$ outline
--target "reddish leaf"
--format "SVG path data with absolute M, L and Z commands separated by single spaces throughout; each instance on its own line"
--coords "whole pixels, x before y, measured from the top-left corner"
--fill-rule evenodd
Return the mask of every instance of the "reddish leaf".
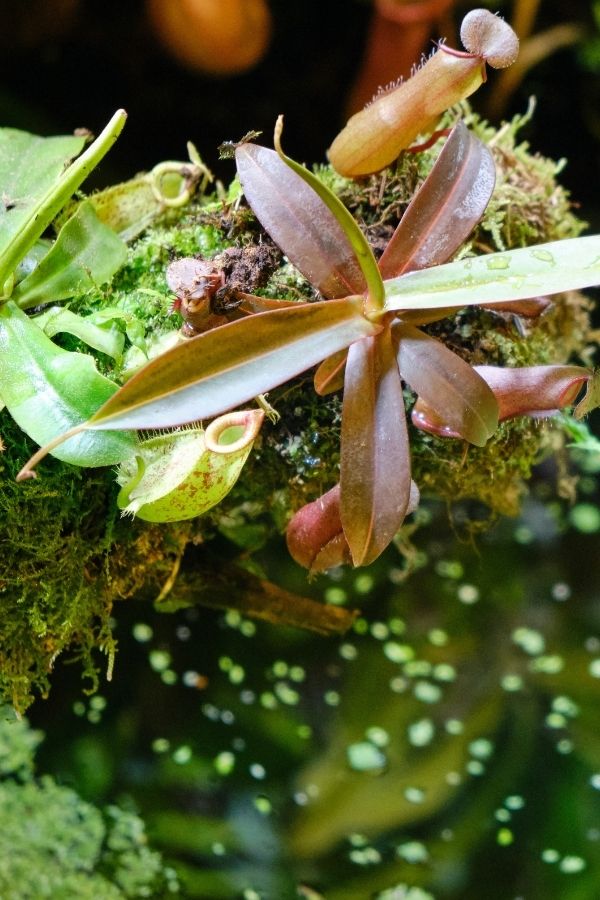
M 333 567 L 351 563 L 350 549 L 342 528 L 340 509 L 340 486 L 339 484 L 314 501 L 299 509 L 289 522 L 286 534 L 288 549 L 294 560 L 314 573 L 323 572 Z M 406 511 L 407 515 L 416 509 L 420 498 L 419 491 L 415 483 L 411 480 L 409 503 Z
M 104 428 L 161 428 L 212 417 L 237 406 L 306 370 L 328 355 L 369 334 L 377 333 L 379 328 L 362 316 L 362 298 L 350 298 L 303 304 L 254 315 L 212 330 L 183 342 L 150 362 L 127 382 L 87 423 L 85 427 Z
M 493 158 L 487 147 L 467 129 L 463 122 L 459 122 L 453 129 L 430 173 L 408 207 L 379 262 L 379 268 L 384 279 L 393 278 L 405 272 L 445 263 L 462 244 L 483 215 L 493 191 L 495 183 L 495 166 Z
M 236 164 L 246 199 L 264 228 L 296 267 L 325 297 L 340 297 L 364 293 L 366 282 L 354 251 L 337 219 L 311 187 L 283 161 L 276 152 L 255 144 L 242 144 L 236 151 Z
M 278 299 L 268 298 L 240 292 L 236 295 L 243 298 L 237 309 L 242 313 L 246 315 L 253 315 L 258 313 L 297 306 L 299 301 L 289 301 Z
M 494 312 L 508 313 L 526 318 L 536 318 L 542 314 L 548 307 L 552 305 L 552 301 L 547 297 L 536 297 L 534 298 L 502 302 L 498 303 L 483 303 L 478 305 Z
M 320 572 L 341 564 L 346 564 L 351 561 L 349 548 L 343 532 L 340 514 L 340 488 L 339 484 L 316 500 L 303 506 L 290 520 L 286 533 L 287 546 L 291 555 L 295 561 L 312 572 Z
M 571 405 L 575 400 L 583 384 L 589 380 L 590 374 L 589 370 L 576 365 L 549 365 L 514 368 L 507 368 L 488 366 L 476 367 L 476 371 L 482 376 L 492 389 L 498 401 L 500 420 L 520 415 L 539 415 Z
M 343 388 L 344 380 L 344 372 L 347 356 L 347 348 L 327 357 L 318 367 L 315 373 L 314 380 L 314 386 L 316 393 L 322 396 L 332 393 Z
M 451 431 L 478 446 L 483 446 L 496 428 L 498 420 L 498 405 L 493 393 L 483 378 L 467 363 L 440 342 L 410 325 L 401 324 L 394 326 L 394 337 L 399 342 L 398 357 L 401 375 L 429 408 L 437 412 Z
M 507 368 L 487 366 L 475 367 L 475 371 L 485 380 L 492 390 L 498 402 L 500 421 L 521 415 L 542 416 L 547 415 L 573 404 L 583 384 L 589 381 L 591 374 L 587 369 L 572 365 L 550 365 L 513 368 Z M 413 423 L 419 428 L 444 437 L 460 437 L 439 407 L 434 408 L 420 396 L 413 409 L 412 416 Z
M 402 388 L 389 328 L 378 335 L 353 343 L 349 349 L 345 375 L 341 446 L 341 520 L 355 566 L 369 564 L 386 548 L 400 527 L 407 510 L 410 494 L 410 459 Z

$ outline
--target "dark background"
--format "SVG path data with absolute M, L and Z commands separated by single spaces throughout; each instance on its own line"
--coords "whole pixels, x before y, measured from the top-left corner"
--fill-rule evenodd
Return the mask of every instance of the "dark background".
M 0 0 L 0 117 L 1 123 L 43 133 L 68 132 L 81 125 L 97 132 L 118 106 L 130 113 L 126 131 L 96 177 L 105 182 L 126 178 L 164 158 L 184 158 L 186 140 L 194 140 L 206 162 L 226 181 L 232 174 L 231 166 L 217 162 L 217 147 L 222 141 L 238 139 L 250 129 L 263 130 L 269 140 L 274 121 L 280 112 L 286 115 L 285 144 L 289 153 L 306 162 L 322 161 L 328 145 L 345 120 L 344 107 L 364 51 L 372 9 L 370 0 L 270 0 L 274 29 L 267 54 L 251 72 L 223 79 L 196 73 L 176 61 L 155 37 L 139 0 Z M 506 115 L 525 111 L 530 94 L 538 97 L 538 110 L 525 135 L 536 149 L 555 158 L 566 157 L 570 160 L 563 179 L 583 208 L 583 215 L 595 222 L 600 219 L 600 193 L 597 176 L 600 153 L 599 79 L 595 73 L 600 55 L 592 4 L 587 0 L 566 3 L 543 0 L 536 17 L 536 34 L 565 22 L 577 22 L 582 28 L 583 44 L 554 52 L 531 69 L 509 100 Z M 482 110 L 498 75 L 492 70 L 489 83 L 472 100 Z M 510 18 L 516 4 L 499 3 L 489 6 Z M 473 4 L 456 3 L 453 16 L 456 23 Z

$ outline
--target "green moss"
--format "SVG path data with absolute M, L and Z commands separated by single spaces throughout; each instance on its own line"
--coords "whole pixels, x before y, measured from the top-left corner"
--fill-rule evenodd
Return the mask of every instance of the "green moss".
M 1 458 L 0 509 L 2 516 L 0 595 L 0 693 L 23 709 L 36 693 L 47 693 L 53 660 L 66 651 L 79 658 L 90 689 L 98 682 L 98 649 L 112 658 L 114 647 L 109 622 L 115 600 L 132 596 L 154 599 L 169 580 L 189 540 L 200 543 L 219 531 L 243 547 L 255 549 L 274 533 L 282 531 L 292 511 L 330 487 L 338 479 L 341 397 L 318 398 L 310 373 L 271 392 L 269 399 L 282 417 L 277 424 L 266 423 L 236 487 L 219 507 L 197 521 L 166 527 L 119 519 L 115 503 L 116 487 L 112 471 L 81 470 L 50 460 L 44 463 L 38 480 L 17 486 L 14 476 L 32 449 L 4 412 L 0 427 L 6 450 Z M 145 359 L 140 346 L 152 354 L 174 338 L 182 320 L 171 312 L 172 298 L 165 280 L 165 269 L 173 258 L 189 255 L 213 256 L 231 245 L 248 246 L 266 240 L 250 211 L 240 203 L 215 197 L 200 200 L 156 223 L 130 245 L 128 263 L 108 287 L 74 299 L 69 306 L 82 315 L 110 305 L 130 317 L 119 323 L 137 343 L 122 360 L 98 359 L 103 371 L 118 381 Z M 555 182 L 562 165 L 533 154 L 517 139 L 522 118 L 495 131 L 463 108 L 469 123 L 492 147 L 498 167 L 497 189 L 481 224 L 460 254 L 483 252 L 578 235 L 584 226 L 573 214 L 567 192 Z M 422 491 L 450 501 L 473 497 L 500 513 L 516 513 L 531 467 L 548 446 L 548 428 L 525 418 L 503 424 L 485 448 L 467 447 L 460 441 L 439 439 L 410 429 L 414 476 Z M 528 321 L 506 314 L 471 308 L 427 328 L 469 362 L 512 366 L 566 361 L 575 354 L 586 355 L 587 301 L 573 293 L 557 300 L 539 319 Z M 395 167 L 355 183 L 321 166 L 319 176 L 336 189 L 367 232 L 375 248 L 381 250 L 437 154 L 437 146 L 430 152 L 403 155 Z M 284 260 L 260 291 L 268 296 L 296 299 L 314 296 L 314 290 Z
M 43 477 L 20 486 L 15 480 L 19 465 L 34 449 L 5 412 L 0 413 L 0 428 L 6 450 L 0 458 L 0 513 L 3 523 L 0 538 L 2 569 L 0 576 L 0 694 L 20 709 L 26 708 L 35 693 L 47 694 L 50 674 L 55 660 L 67 650 L 80 661 L 88 689 L 95 690 L 99 675 L 98 649 L 107 656 L 109 673 L 115 648 L 109 621 L 114 601 L 147 589 L 150 597 L 157 593 L 170 571 L 179 546 L 179 530 L 146 528 L 139 523 L 119 518 L 116 502 L 117 487 L 109 470 L 85 470 L 50 459 L 44 468 Z
M 72 789 L 59 785 L 49 776 L 34 778 L 33 752 L 42 734 L 30 730 L 26 722 L 7 718 L 6 710 L 0 710 L 0 815 L 2 822 L 0 833 L 0 895 L 6 900 L 40 899 L 69 900 L 74 897 L 92 900 L 125 900 L 129 898 L 173 895 L 179 891 L 174 873 L 164 866 L 159 854 L 148 848 L 144 825 L 138 816 L 113 805 L 101 810 L 84 801 Z

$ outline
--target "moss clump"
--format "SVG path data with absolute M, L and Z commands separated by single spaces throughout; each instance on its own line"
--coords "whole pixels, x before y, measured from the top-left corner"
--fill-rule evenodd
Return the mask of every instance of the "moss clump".
M 291 512 L 338 481 L 340 397 L 318 398 L 313 390 L 310 373 L 272 392 L 269 399 L 282 416 L 275 426 L 267 422 L 237 485 L 221 505 L 201 519 L 164 528 L 118 518 L 113 472 L 81 470 L 50 460 L 44 464 L 39 481 L 17 486 L 12 479 L 32 449 L 4 412 L 0 424 L 6 449 L 1 463 L 0 504 L 3 518 L 2 547 L 3 573 L 0 578 L 0 692 L 23 709 L 35 694 L 48 692 L 50 669 L 57 656 L 67 650 L 79 657 L 93 689 L 98 675 L 93 650 L 115 653 L 109 619 L 116 598 L 156 597 L 177 567 L 187 542 L 202 543 L 218 531 L 249 550 L 260 546 L 270 534 L 282 531 Z M 126 330 L 131 345 L 122 359 L 97 358 L 102 371 L 118 381 L 176 338 L 182 320 L 172 312 L 172 296 L 165 281 L 165 268 L 176 257 L 195 255 L 213 257 L 231 247 L 252 248 L 267 239 L 234 187 L 228 196 L 203 199 L 153 225 L 130 246 L 128 262 L 109 287 L 74 298 L 69 307 L 80 314 L 111 306 L 123 314 L 115 323 Z M 562 165 L 533 154 L 517 139 L 522 117 L 496 131 L 463 108 L 470 126 L 492 147 L 498 167 L 497 189 L 485 215 L 461 255 L 522 246 L 579 235 L 584 225 L 573 214 L 567 193 L 555 181 Z M 503 424 L 484 449 L 410 430 L 414 476 L 423 493 L 447 499 L 476 498 L 498 513 L 515 513 L 532 466 L 547 445 L 547 427 L 523 418 Z M 561 297 L 537 320 L 523 320 L 508 314 L 471 308 L 427 328 L 469 362 L 512 366 L 566 361 L 575 354 L 586 356 L 587 302 L 577 294 Z M 326 167 L 318 169 L 320 176 L 338 192 L 380 251 L 438 153 L 435 147 L 429 152 L 403 155 L 395 167 L 355 183 L 341 178 Z M 315 291 L 283 259 L 259 292 L 268 296 L 304 299 Z M 85 349 L 72 338 L 61 338 L 69 348 Z
M 117 487 L 112 473 L 104 470 L 82 470 L 50 459 L 41 478 L 20 487 L 15 480 L 19 463 L 34 449 L 5 412 L 0 414 L 0 424 L 5 450 L 0 459 L 0 508 L 2 519 L 0 542 L 2 569 L 0 576 L 0 695 L 22 710 L 32 701 L 34 692 L 48 693 L 50 675 L 55 659 L 68 649 L 79 659 L 90 690 L 97 688 L 98 672 L 97 649 L 108 656 L 109 673 L 115 650 L 109 619 L 115 599 L 130 597 L 146 588 L 150 596 L 156 595 L 171 569 L 178 550 L 182 530 L 150 528 L 119 517 L 116 502 Z
M 160 855 L 148 847 L 144 824 L 138 816 L 113 805 L 101 811 L 80 798 L 72 789 L 58 785 L 50 776 L 35 779 L 33 754 L 44 735 L 30 729 L 26 722 L 9 718 L 5 710 L 0 709 L 0 814 L 2 821 L 0 836 L 0 894 L 5 900 L 50 897 L 60 900 L 69 900 L 74 897 L 92 900 L 124 900 L 128 898 L 175 895 L 179 890 L 175 872 L 163 865 Z

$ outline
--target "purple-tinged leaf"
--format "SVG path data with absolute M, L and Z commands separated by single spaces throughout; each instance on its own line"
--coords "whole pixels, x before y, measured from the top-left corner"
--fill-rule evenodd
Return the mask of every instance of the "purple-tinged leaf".
M 297 511 L 288 524 L 286 535 L 288 549 L 295 562 L 313 572 L 321 572 L 338 565 L 351 563 L 350 551 L 342 527 L 340 512 L 340 487 L 338 483 L 330 490 L 316 500 L 307 504 Z
M 482 307 L 494 312 L 506 313 L 531 319 L 539 317 L 548 307 L 552 305 L 552 301 L 547 297 L 536 297 L 528 299 L 515 300 L 498 303 L 486 303 L 478 304 Z
M 304 304 L 254 315 L 215 329 L 183 342 L 150 362 L 124 385 L 89 421 L 89 426 L 96 428 L 162 428 L 211 417 L 233 408 L 305 371 L 326 356 L 365 336 L 377 333 L 379 327 L 366 320 L 362 314 L 363 298 L 350 298 Z
M 341 520 L 355 566 L 370 564 L 386 548 L 400 527 L 407 511 L 410 495 L 410 459 L 402 387 L 389 328 L 378 335 L 353 343 L 349 349 L 345 375 L 341 445 Z
M 283 161 L 275 151 L 253 144 L 243 144 L 235 150 L 237 170 L 247 201 L 264 228 L 299 271 L 326 297 L 342 297 L 365 292 L 366 283 L 355 253 L 341 226 L 323 201 L 307 183 Z
M 446 426 L 466 440 L 478 446 L 483 446 L 497 427 L 498 419 L 498 404 L 492 391 L 484 379 L 467 363 L 440 342 L 410 325 L 400 324 L 393 327 L 394 338 L 398 343 L 398 361 L 402 377 L 427 405 L 442 417 Z
M 310 570 L 311 574 L 326 571 L 334 567 L 352 563 L 350 549 L 342 528 L 340 508 L 340 485 L 337 484 L 322 496 L 298 510 L 289 522 L 286 534 L 287 545 L 291 555 L 297 563 Z M 420 498 L 419 491 L 415 483 L 411 480 L 409 501 L 406 514 L 413 512 L 417 508 Z
M 317 394 L 324 396 L 334 392 L 343 388 L 344 380 L 344 372 L 347 356 L 347 350 L 344 349 L 326 358 L 318 367 L 315 373 L 314 380 L 314 387 Z
M 62 442 L 86 430 L 166 428 L 213 417 L 233 408 L 303 372 L 327 356 L 367 336 L 377 334 L 381 327 L 366 319 L 362 313 L 364 297 L 348 297 L 343 299 L 302 304 L 250 316 L 183 341 L 148 363 L 86 421 L 60 435 L 34 454 L 18 475 L 19 480 L 34 476 L 33 467 Z
M 292 307 L 298 305 L 298 301 L 290 301 L 263 297 L 239 292 L 237 296 L 243 298 L 240 304 L 237 308 L 240 312 L 246 315 L 252 315 L 263 312 Z
M 365 280 L 366 288 L 366 309 L 368 313 L 377 313 L 383 308 L 384 296 L 383 283 L 373 251 L 357 222 L 336 194 L 325 185 L 316 175 L 284 153 L 281 144 L 281 136 L 283 128 L 283 116 L 279 115 L 274 132 L 274 146 L 281 160 L 297 174 L 316 193 L 336 219 L 355 254 Z
M 591 373 L 587 369 L 572 365 L 550 365 L 512 368 L 485 366 L 473 367 L 478 375 L 482 377 L 492 390 L 498 403 L 500 421 L 521 415 L 546 416 L 574 403 L 583 384 L 590 381 Z M 413 425 L 442 437 L 461 437 L 439 406 L 433 408 L 424 398 L 419 397 L 413 409 L 412 415 Z
M 379 268 L 384 279 L 393 278 L 405 272 L 445 263 L 462 244 L 483 215 L 493 191 L 495 183 L 495 165 L 491 153 L 485 145 L 467 129 L 463 122 L 458 122 L 451 132 L 431 171 L 404 214 L 379 262 Z

